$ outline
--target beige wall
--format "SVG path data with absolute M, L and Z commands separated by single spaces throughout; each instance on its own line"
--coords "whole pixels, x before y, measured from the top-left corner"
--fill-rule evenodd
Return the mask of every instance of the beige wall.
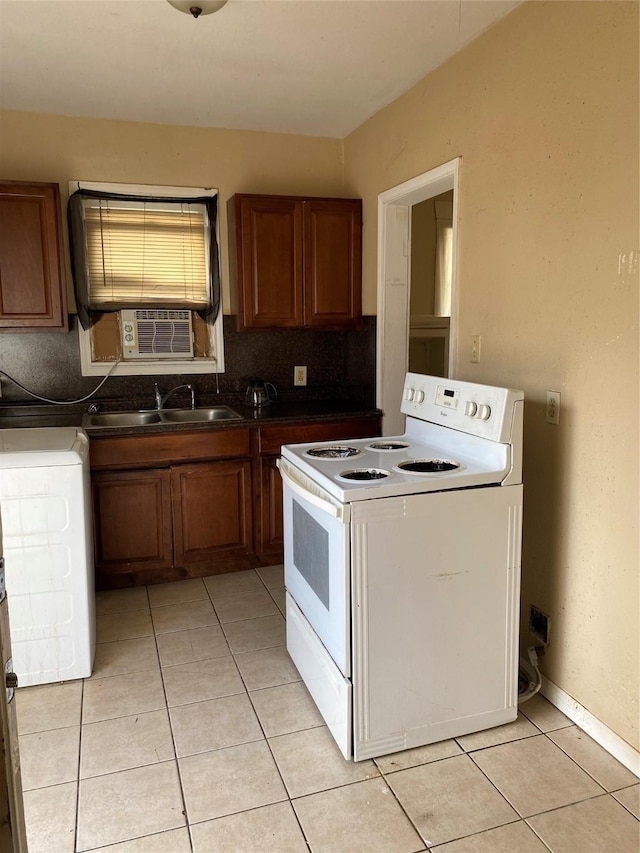
M 548 677 L 637 749 L 638 737 L 638 3 L 558 2 L 525 4 L 345 139 L 347 193 L 364 197 L 364 310 L 374 312 L 376 301 L 376 195 L 457 156 L 462 156 L 459 199 L 458 288 L 459 296 L 458 378 L 522 387 L 525 392 L 525 518 L 523 566 L 523 605 L 533 602 L 551 615 L 551 645 L 542 667 Z M 561 426 L 545 424 L 545 389 L 561 390 Z M 482 362 L 469 363 L 469 335 L 482 334 Z
M 230 304 L 227 247 L 226 200 L 236 192 L 326 195 L 344 196 L 344 171 L 342 161 L 342 142 L 332 139 L 243 131 L 210 129 L 88 119 L 5 111 L 0 114 L 0 179 L 59 182 L 66 206 L 68 181 L 76 179 L 111 182 L 210 187 L 220 190 L 221 224 L 220 233 L 224 311 L 229 314 Z

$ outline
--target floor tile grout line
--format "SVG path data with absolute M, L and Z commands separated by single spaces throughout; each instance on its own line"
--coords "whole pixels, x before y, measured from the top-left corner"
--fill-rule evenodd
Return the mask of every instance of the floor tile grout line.
M 610 796 L 611 796 L 633 817 L 640 823 L 640 817 L 633 812 L 629 806 L 619 800 L 615 797 L 615 793 L 619 793 L 621 791 L 626 789 L 620 789 L 615 792 L 610 792 Z M 628 786 L 631 787 L 636 787 L 634 786 Z
M 80 793 L 82 753 L 83 743 L 84 709 L 84 698 L 86 679 L 82 679 L 80 706 L 80 726 L 77 772 L 75 811 L 73 849 L 75 852 L 78 848 L 80 809 Z
M 177 750 L 166 689 L 160 659 L 160 654 L 158 646 L 157 636 L 154 622 L 154 638 L 160 673 L 160 677 L 165 703 L 165 709 L 167 716 L 173 749 L 175 766 L 178 780 L 183 811 L 184 824 L 187 828 L 187 833 L 190 849 L 193 853 L 193 845 L 191 835 L 188 829 L 189 824 L 187 807 L 181 772 L 177 754 Z M 147 585 L 147 596 L 149 599 L 148 587 Z
M 548 734 L 547 736 L 549 741 L 564 753 L 574 764 L 591 778 L 605 792 L 611 794 L 620 789 L 608 789 L 585 767 L 560 744 L 556 743 Z M 590 737 L 577 725 L 575 724 L 571 727 L 582 732 L 588 737 Z M 608 756 L 613 758 L 613 756 L 601 747 L 600 747 Z M 631 784 L 637 784 L 640 782 L 640 778 L 636 777 L 636 782 Z M 601 746 L 598 743 L 597 746 Z M 614 758 L 614 760 L 618 760 Z
M 428 843 L 418 828 L 416 824 L 400 800 L 392 786 L 388 781 L 385 774 L 374 761 L 374 764 L 381 776 L 386 786 L 389 790 L 398 805 L 410 824 L 414 829 L 423 844 L 425 849 L 429 849 Z
M 575 805 L 605 796 L 612 796 L 612 793 L 603 789 L 597 793 L 571 802 L 562 804 L 530 815 L 525 815 L 520 812 L 507 796 L 498 788 L 496 784 L 474 760 L 474 764 L 502 797 L 506 800 L 510 807 L 514 810 L 521 820 L 528 822 L 529 819 Z M 505 743 L 498 746 L 506 745 Z M 514 741 L 506 743 L 513 743 Z M 470 754 L 469 757 L 473 759 Z
M 247 688 L 247 694 L 257 720 L 261 731 L 275 767 L 285 792 L 289 806 L 299 827 L 308 850 L 311 851 L 311 844 L 303 827 L 297 812 L 294 807 L 292 799 L 286 782 L 272 748 L 257 710 L 251 697 L 251 693 Z M 244 680 L 241 672 L 240 677 Z M 238 671 L 240 670 L 239 666 Z
M 523 819 L 523 821 L 528 828 L 533 832 L 538 840 L 543 844 L 546 849 L 550 851 L 550 853 L 554 853 L 553 848 L 549 846 L 545 840 L 541 837 L 534 827 L 530 825 L 527 819 Z
M 501 791 L 497 785 L 488 775 L 483 768 L 479 766 L 471 754 L 465 753 L 466 756 L 472 761 L 473 765 L 491 785 L 494 789 L 513 811 L 517 815 L 518 819 L 524 819 L 524 815 L 522 815 L 516 807 L 506 795 L 505 793 Z M 497 746 L 502 746 L 506 744 L 501 744 Z
M 523 816 L 523 820 L 528 823 L 530 820 L 575 806 L 588 802 L 608 797 L 609 798 L 615 799 L 611 793 L 605 791 L 588 797 L 568 803 L 567 803 L 529 815 Z M 640 819 L 635 818 L 638 823 L 640 824 Z M 635 817 L 633 813 L 631 817 Z M 622 806 L 624 804 L 618 803 Z
M 507 740 L 492 744 L 471 748 L 466 748 L 460 744 L 458 738 L 452 738 L 458 745 L 464 754 L 470 755 L 473 753 L 480 753 L 494 748 L 528 740 L 539 736 L 544 733 L 538 731 L 538 732 L 517 737 L 511 740 Z M 464 735 L 463 737 L 468 737 L 468 735 Z
M 526 819 L 522 818 L 518 819 L 487 828 L 470 834 L 455 837 L 430 846 L 428 850 L 437 853 L 439 848 L 445 845 L 468 839 L 472 839 L 486 834 L 495 830 L 503 829 L 504 827 L 515 826 L 519 824 L 526 826 L 530 830 L 536 832 L 527 823 Z M 542 842 L 548 851 L 549 849 L 553 853 L 546 843 Z
M 245 679 L 235 660 L 235 655 L 233 655 L 234 659 L 247 693 L 248 698 L 263 735 L 264 740 L 266 744 L 277 772 L 279 776 L 291 810 L 299 827 L 305 842 L 309 851 L 311 851 L 311 845 L 293 805 L 289 790 L 266 733 L 264 727 L 254 703 L 251 697 L 251 693 L 248 689 Z

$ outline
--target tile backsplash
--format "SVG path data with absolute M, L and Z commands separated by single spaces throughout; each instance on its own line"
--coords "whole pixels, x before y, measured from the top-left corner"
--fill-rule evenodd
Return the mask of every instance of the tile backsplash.
M 280 398 L 286 401 L 327 400 L 352 400 L 371 407 L 375 407 L 375 369 L 376 317 L 364 317 L 362 330 L 335 332 L 308 330 L 237 332 L 235 317 L 225 316 L 224 327 L 226 372 L 219 376 L 220 396 L 232 398 L 243 396 L 249 380 L 255 377 L 271 382 L 276 386 Z M 62 400 L 77 399 L 89 393 L 99 382 L 98 378 L 81 376 L 77 318 L 72 315 L 70 333 L 0 333 L 0 368 L 33 391 L 45 397 Z M 163 390 L 188 381 L 195 387 L 199 401 L 216 395 L 216 378 L 211 375 L 185 373 L 181 375 L 111 377 L 96 395 L 95 400 L 130 400 L 141 406 L 152 408 L 154 404 L 153 385 L 156 380 Z M 1 376 L 2 394 L 0 405 L 36 402 L 13 383 Z M 306 365 L 308 369 L 308 386 L 293 387 L 294 365 Z

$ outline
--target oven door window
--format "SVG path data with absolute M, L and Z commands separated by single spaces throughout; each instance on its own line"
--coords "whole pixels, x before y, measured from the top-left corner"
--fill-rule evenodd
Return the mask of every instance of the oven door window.
M 349 525 L 336 518 L 289 488 L 285 481 L 284 492 L 285 579 L 286 588 L 345 677 L 350 676 L 350 582 Z
M 293 564 L 328 611 L 330 606 L 329 544 L 329 533 L 302 507 L 298 501 L 292 501 L 293 523 Z

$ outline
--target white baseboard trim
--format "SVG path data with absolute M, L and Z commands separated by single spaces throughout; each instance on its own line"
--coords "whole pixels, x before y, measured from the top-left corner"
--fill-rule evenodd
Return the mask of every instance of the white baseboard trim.
M 543 675 L 542 679 L 541 694 L 629 770 L 640 777 L 640 753 L 558 686 Z

